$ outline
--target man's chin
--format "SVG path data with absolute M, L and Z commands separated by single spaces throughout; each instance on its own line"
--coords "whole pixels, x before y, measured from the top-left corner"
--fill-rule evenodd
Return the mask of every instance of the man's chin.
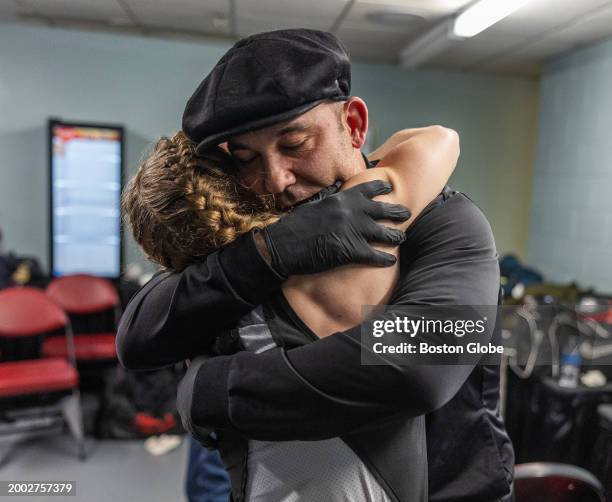
M 288 211 L 303 204 L 323 199 L 330 195 L 339 191 L 341 185 L 341 181 L 337 181 L 333 184 L 322 188 L 315 192 L 303 197 L 291 195 L 283 195 L 277 199 L 277 209 L 283 211 Z
M 302 198 L 292 196 L 286 197 L 281 197 L 278 201 L 278 209 L 282 211 L 289 211 L 293 208 L 297 207 L 305 203 L 316 199 L 319 193 L 315 193 L 315 194 Z
M 341 185 L 341 181 L 336 181 L 335 183 L 326 187 L 322 189 L 310 196 L 299 201 L 292 206 L 296 207 L 305 203 L 320 200 L 325 198 L 339 191 Z
M 297 202 L 294 206 L 298 206 L 299 205 L 317 200 L 320 198 L 319 193 L 321 192 L 318 192 L 302 200 Z
M 293 199 L 293 201 L 285 204 L 283 202 L 283 206 L 280 210 L 288 211 L 294 208 L 298 207 L 303 204 L 314 201 L 319 199 L 319 193 L 315 193 L 315 194 L 299 200 L 297 199 Z

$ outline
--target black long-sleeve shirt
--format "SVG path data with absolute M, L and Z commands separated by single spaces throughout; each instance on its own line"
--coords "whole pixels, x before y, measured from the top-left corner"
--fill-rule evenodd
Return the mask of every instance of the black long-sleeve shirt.
M 399 411 L 412 416 L 427 414 L 430 500 L 501 500 L 509 494 L 513 459 L 512 448 L 496 410 L 498 386 L 498 369 L 484 366 L 361 366 L 360 327 L 288 350 L 277 349 L 258 355 L 246 352 L 211 358 L 200 369 L 197 377 L 206 383 L 194 404 L 193 422 L 213 428 L 233 430 L 256 440 L 321 439 L 342 435 Z M 117 340 L 118 357 L 126 367 L 134 369 L 155 368 L 201 354 L 209 349 L 215 338 L 255 306 L 270 299 L 280 286 L 280 280 L 258 255 L 250 235 L 177 274 L 160 274 L 143 287 L 130 303 L 120 323 Z M 389 303 L 401 305 L 497 305 L 500 274 L 492 232 L 484 214 L 463 194 L 447 189 L 423 211 L 407 231 L 407 239 L 400 249 L 400 280 Z

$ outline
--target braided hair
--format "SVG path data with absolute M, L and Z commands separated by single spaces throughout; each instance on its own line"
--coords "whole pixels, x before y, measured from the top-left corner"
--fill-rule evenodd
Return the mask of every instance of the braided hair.
M 140 164 L 137 174 L 127 184 L 122 195 L 122 205 L 126 222 L 130 226 L 136 241 L 149 259 L 167 269 L 179 270 L 196 261 L 203 259 L 210 253 L 234 241 L 238 236 L 256 228 L 262 228 L 276 221 L 279 215 L 273 211 L 272 203 L 258 197 L 241 185 L 237 179 L 231 157 L 220 149 L 213 155 L 205 157 L 195 154 L 195 144 L 180 130 L 171 138 L 163 137 L 158 140 L 149 154 Z

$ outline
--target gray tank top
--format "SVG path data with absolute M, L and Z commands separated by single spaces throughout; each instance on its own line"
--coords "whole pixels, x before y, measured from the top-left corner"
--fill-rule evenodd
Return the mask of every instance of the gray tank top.
M 299 501 L 352 502 L 391 502 L 391 500 L 360 458 L 339 437 L 326 440 L 316 441 L 282 441 L 274 442 L 250 440 L 248 446 L 246 502 L 295 502 Z M 277 346 L 273 339 L 263 313 L 263 309 L 260 305 L 241 319 L 238 324 L 238 330 L 241 341 L 247 351 L 261 353 Z

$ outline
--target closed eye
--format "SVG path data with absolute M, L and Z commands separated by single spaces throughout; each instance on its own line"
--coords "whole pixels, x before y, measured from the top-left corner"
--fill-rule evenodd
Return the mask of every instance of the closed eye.
M 233 156 L 234 159 L 238 165 L 245 165 L 249 164 L 254 161 L 257 157 L 257 155 L 253 155 L 249 156 L 247 155 L 241 156 L 234 153 Z
M 307 140 L 305 140 L 298 143 L 290 144 L 281 146 L 282 149 L 287 150 L 293 151 L 294 150 L 298 150 L 305 145 L 306 141 Z

